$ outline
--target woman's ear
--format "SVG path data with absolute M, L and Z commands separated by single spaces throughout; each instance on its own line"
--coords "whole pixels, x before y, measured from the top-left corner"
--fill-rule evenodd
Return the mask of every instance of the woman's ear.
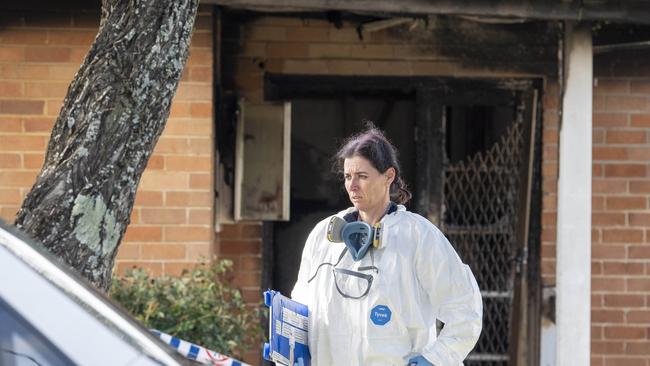
M 389 187 L 395 180 L 396 172 L 394 167 L 389 167 L 384 174 L 386 175 L 388 181 Z

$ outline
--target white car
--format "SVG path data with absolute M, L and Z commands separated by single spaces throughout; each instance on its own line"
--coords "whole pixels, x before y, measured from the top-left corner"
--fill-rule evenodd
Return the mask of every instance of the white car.
M 62 264 L 43 247 L 19 232 L 13 227 L 0 221 L 0 366 L 58 366 L 81 365 L 138 366 L 161 365 L 197 365 L 197 363 L 184 358 L 172 348 L 166 345 L 135 320 Z

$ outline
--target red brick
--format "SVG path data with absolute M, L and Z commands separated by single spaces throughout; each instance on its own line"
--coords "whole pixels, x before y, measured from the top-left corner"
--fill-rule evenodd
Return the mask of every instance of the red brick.
M 160 170 L 164 169 L 165 165 L 165 159 L 163 156 L 154 154 L 154 155 L 150 156 L 149 160 L 147 162 L 146 169 L 149 170 Z
M 176 120 L 170 119 L 164 133 L 167 136 L 179 135 L 180 136 L 208 136 L 212 134 L 212 120 L 196 120 L 196 119 L 188 121 Z
M 146 170 L 142 177 L 140 185 L 140 189 L 151 190 L 161 190 L 176 189 L 180 190 L 187 189 L 189 182 L 188 183 L 189 178 L 187 174 L 183 172 L 171 172 L 160 170 Z
M 612 111 L 610 112 L 618 111 L 623 112 L 638 111 L 642 111 L 646 110 L 648 106 L 648 102 L 646 97 L 630 96 L 594 96 L 593 107 L 594 111 Z
M 210 101 L 212 98 L 212 86 L 208 84 L 199 84 L 195 83 L 191 84 L 187 83 L 181 83 L 178 88 L 174 98 L 178 98 L 174 100 L 185 101 L 197 101 L 195 100 Z
M 197 206 L 210 207 L 213 202 L 213 196 L 211 192 L 166 192 L 166 196 L 165 205 L 168 206 L 182 206 L 180 207 Z
M 637 291 L 650 292 L 650 278 L 639 279 L 635 278 L 628 278 L 627 281 L 627 287 L 628 291 L 633 291 L 633 292 Z
M 630 213 L 628 214 L 629 224 L 631 226 L 637 226 L 646 227 L 650 226 L 650 213 Z
M 602 307 L 604 303 L 603 295 L 601 294 L 591 294 L 591 303 L 592 309 L 598 309 Z
M 22 125 L 19 117 L 2 117 L 0 120 L 0 132 L 7 133 L 7 132 L 20 133 L 22 132 Z
M 141 258 L 145 260 L 150 259 L 184 259 L 186 256 L 185 245 L 179 244 L 142 244 L 141 247 Z
M 592 291 L 597 292 L 620 292 L 624 290 L 625 283 L 624 279 L 618 278 L 602 277 L 598 277 L 592 276 Z
M 186 223 L 186 211 L 183 209 L 159 209 L 141 208 L 141 215 L 142 223 L 151 224 L 182 224 Z
M 163 202 L 163 196 L 162 192 L 154 191 L 147 191 L 139 190 L 136 194 L 135 201 L 135 206 L 162 206 Z
M 0 168 L 9 169 L 16 169 L 21 167 L 21 158 L 20 154 L 2 153 L 0 153 Z
M 247 224 L 242 227 L 241 232 L 242 238 L 261 238 L 262 232 L 262 226 L 258 224 Z
M 32 118 L 28 119 L 23 119 L 22 122 L 25 132 L 29 133 L 36 132 L 50 132 L 54 126 L 55 120 L 54 118 Z
M 220 249 L 219 253 L 227 255 L 240 254 L 246 254 L 246 255 L 259 253 L 261 249 L 261 241 L 257 240 L 242 240 L 238 241 L 230 240 L 222 240 L 220 243 Z
M 221 229 L 218 233 L 220 239 L 236 239 L 241 237 L 241 227 L 243 226 L 236 224 L 223 224 L 222 226 L 221 224 Z
M 212 67 L 207 67 L 196 66 L 187 68 L 189 71 L 190 75 L 190 79 L 191 81 L 200 82 L 204 82 L 207 80 L 212 80 Z
M 46 82 L 29 82 L 25 83 L 24 88 L 24 96 L 32 98 L 58 98 L 63 99 L 69 86 L 69 82 L 56 82 L 48 81 Z
M 632 114 L 631 117 L 631 126 L 634 127 L 640 127 L 645 128 L 650 127 L 650 114 Z
M 172 226 L 170 227 L 165 227 L 164 230 L 165 237 L 165 241 L 184 242 L 210 241 L 211 239 L 212 232 L 210 228 L 198 226 L 182 226 L 176 227 Z
M 621 341 L 622 342 L 602 341 L 591 342 L 592 354 L 623 354 L 625 347 L 624 348 L 625 343 Z
M 627 151 L 627 156 L 628 160 L 637 160 L 646 161 L 650 160 L 650 148 L 644 147 L 633 147 L 631 146 L 626 149 Z
M 603 273 L 606 275 L 643 275 L 645 271 L 645 265 L 642 263 L 616 262 L 604 262 L 603 265 Z
M 45 153 L 24 153 L 23 156 L 23 167 L 27 169 L 39 169 L 43 166 L 45 157 Z
M 124 238 L 125 241 L 138 242 L 156 242 L 162 240 L 162 230 L 159 226 L 153 227 L 130 225 L 127 229 Z
M 604 144 L 605 140 L 605 133 L 604 129 L 594 128 L 592 132 L 592 143 L 594 146 L 602 144 Z
M 626 160 L 628 157 L 628 152 L 627 148 L 623 147 L 611 147 L 594 147 L 593 150 L 593 156 L 592 156 L 594 160 Z
M 606 339 L 644 339 L 646 334 L 646 329 L 643 327 L 617 326 L 607 326 L 604 330 L 604 334 Z
M 547 162 L 542 164 L 542 176 L 546 176 L 553 177 L 557 176 L 558 169 L 559 163 L 557 162 Z
M 542 273 L 547 273 L 552 274 L 556 273 L 556 261 L 554 260 L 551 261 L 547 260 L 542 260 L 541 269 L 542 269 Z
M 606 198 L 606 208 L 609 210 L 628 210 L 643 209 L 647 208 L 647 198 L 643 196 L 624 196 L 626 197 L 618 196 L 611 196 Z
M 155 154 L 168 153 L 172 153 L 177 154 L 188 153 L 189 149 L 188 139 L 184 138 L 171 138 L 163 136 L 156 145 L 154 152 Z
M 592 177 L 599 177 L 603 176 L 603 165 L 601 164 L 592 164 Z
M 635 324 L 642 323 L 650 323 L 650 310 L 631 310 L 626 312 L 626 322 Z
M 210 103 L 191 103 L 190 106 L 190 115 L 194 118 L 211 118 L 213 113 L 212 104 Z
M 592 225 L 599 226 L 619 226 L 624 225 L 626 221 L 626 217 L 624 213 L 592 213 Z
M 212 164 L 212 159 L 209 157 L 183 156 L 167 156 L 166 158 L 165 169 L 169 171 L 210 171 Z
M 557 195 L 553 194 L 552 195 L 548 194 L 545 194 L 542 199 L 542 204 L 544 212 L 545 211 L 551 211 L 557 209 Z
M 188 142 L 189 142 L 189 148 L 188 152 L 192 154 L 203 154 L 207 155 L 211 154 L 213 149 L 213 145 L 211 139 L 207 138 L 190 138 Z
M 189 187 L 193 189 L 209 189 L 211 186 L 211 175 L 209 174 L 200 174 L 196 173 L 198 174 L 190 174 L 190 178 Z
M 633 131 L 619 130 L 613 131 L 611 130 L 606 132 L 606 142 L 610 144 L 643 144 L 647 142 L 647 135 L 646 131 Z
M 606 243 L 638 243 L 643 242 L 644 233 L 643 230 L 633 229 L 611 229 L 603 229 L 603 235 L 602 240 Z
M 71 55 L 71 48 L 65 47 L 30 47 L 25 50 L 25 60 L 28 62 L 69 62 L 72 60 Z
M 212 46 L 212 34 L 208 32 L 195 32 L 192 36 L 191 43 L 190 47 L 192 48 L 190 49 L 199 48 L 211 48 Z
M 190 111 L 191 103 L 187 102 L 181 102 L 174 100 L 174 101 L 171 106 L 170 113 L 170 118 L 175 118 L 190 117 Z
M 31 187 L 34 183 L 37 176 L 37 172 L 10 171 L 0 171 L 0 182 L 3 182 L 4 187 L 20 187 L 18 188 L 27 187 Z
M 598 261 L 592 261 L 591 267 L 592 265 L 591 271 L 592 275 L 602 275 L 603 273 L 603 263 Z
M 650 259 L 650 247 L 648 246 L 630 246 L 627 248 L 628 252 L 628 257 L 632 259 Z
M 119 247 L 116 259 L 117 261 L 124 260 L 136 260 L 140 258 L 140 246 L 131 244 L 122 243 Z
M 187 65 L 190 67 L 201 66 L 210 66 L 212 63 L 212 54 L 211 50 L 202 49 L 198 48 L 194 48 L 190 50 L 190 55 L 187 61 Z M 203 80 L 207 82 L 211 80 L 209 80 Z
M 39 115 L 43 114 L 44 108 L 44 101 L 18 100 L 0 100 L 0 114 L 10 114 L 33 115 Z
M 10 98 L 21 97 L 25 95 L 23 89 L 23 82 L 5 81 L 0 81 L 0 97 L 6 97 Z
M 212 209 L 189 209 L 189 223 L 195 225 L 211 225 L 213 222 Z
M 0 209 L 0 218 L 4 220 L 6 221 L 4 222 L 13 222 L 17 213 L 20 207 L 16 206 L 5 206 L 1 208 Z
M 643 181 L 630 181 L 629 186 L 630 184 L 630 193 L 650 193 L 650 181 L 646 180 L 641 180 Z
M 609 357 L 605 359 L 605 366 L 647 366 L 645 358 L 631 358 Z M 592 362 L 591 366 L 595 366 Z
M 43 136 L 15 135 L 5 135 L 0 137 L 0 150 L 9 151 L 38 151 L 40 152 L 45 151 L 47 137 Z
M 25 49 L 22 47 L 0 47 L 0 62 L 24 62 L 25 58 Z
M 612 177 L 646 177 L 646 165 L 642 164 L 606 164 L 605 167 L 605 176 Z
M 626 342 L 626 354 L 631 355 L 650 355 L 650 342 L 646 341 L 642 342 Z
M 615 193 L 627 193 L 628 180 L 619 180 L 608 178 L 610 179 L 592 179 L 592 192 L 597 193 L 606 193 L 610 194 Z
M 20 204 L 22 201 L 22 195 L 21 195 L 19 190 L 17 189 L 0 189 L 0 204 Z

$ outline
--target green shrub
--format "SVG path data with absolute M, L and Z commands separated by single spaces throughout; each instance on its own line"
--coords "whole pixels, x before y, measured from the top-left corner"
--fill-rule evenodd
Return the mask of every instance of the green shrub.
M 262 334 L 260 319 L 260 307 L 254 308 L 246 306 L 238 290 L 230 287 L 223 282 L 224 275 L 232 270 L 232 261 L 222 260 L 207 264 L 198 265 L 194 269 L 184 271 L 180 277 L 168 276 L 152 277 L 143 269 L 130 270 L 124 277 L 114 277 L 109 295 L 146 326 L 178 337 L 232 357 L 241 357 L 245 351 L 258 347 Z

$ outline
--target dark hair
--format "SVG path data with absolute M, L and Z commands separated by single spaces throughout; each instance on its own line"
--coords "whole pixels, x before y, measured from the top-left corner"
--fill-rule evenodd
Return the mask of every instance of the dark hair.
M 352 136 L 345 140 L 343 145 L 335 155 L 335 170 L 340 173 L 343 169 L 344 160 L 356 156 L 360 156 L 368 160 L 374 168 L 381 173 L 385 173 L 389 168 L 393 167 L 396 174 L 389 191 L 391 201 L 401 204 L 404 204 L 410 200 L 412 195 L 407 189 L 406 185 L 401 176 L 401 172 L 395 147 L 390 143 L 381 130 L 377 129 L 371 122 L 366 122 L 366 130 Z

